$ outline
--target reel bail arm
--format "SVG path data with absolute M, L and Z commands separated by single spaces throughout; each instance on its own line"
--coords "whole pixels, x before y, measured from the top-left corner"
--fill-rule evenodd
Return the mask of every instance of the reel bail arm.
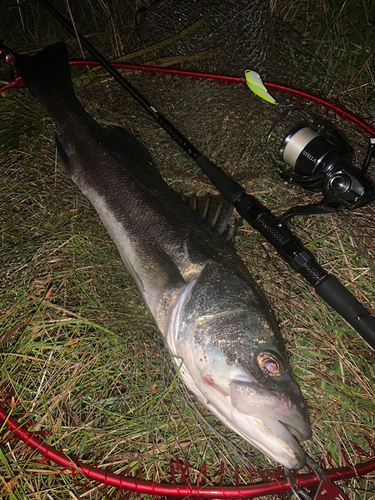
M 366 174 L 369 167 L 371 161 L 374 156 L 375 152 L 375 136 L 371 136 L 369 139 L 369 143 L 368 148 L 361 171 L 361 174 L 364 175 Z

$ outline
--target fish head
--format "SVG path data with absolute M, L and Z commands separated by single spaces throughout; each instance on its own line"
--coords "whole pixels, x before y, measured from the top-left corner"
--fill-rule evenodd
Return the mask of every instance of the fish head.
M 249 331 L 254 331 L 254 315 L 250 312 L 233 312 L 235 313 L 211 318 L 201 324 L 196 332 L 194 349 L 201 355 L 196 360 L 195 373 L 199 389 L 209 403 L 210 410 L 213 405 L 222 416 L 230 422 L 230 427 L 272 459 L 293 470 L 298 470 L 305 465 L 305 454 L 299 442 L 311 438 L 311 431 L 308 410 L 300 390 L 294 379 L 284 348 L 272 337 L 266 343 L 263 335 L 244 344 L 244 339 Z M 212 333 L 226 331 L 229 338 L 233 336 L 240 341 L 215 343 Z
M 300 390 L 293 376 L 281 336 L 277 327 L 259 302 L 257 297 L 239 277 L 224 273 L 221 278 L 224 280 L 218 290 L 219 281 L 216 281 L 216 292 L 206 283 L 205 289 L 200 291 L 200 302 L 195 303 L 196 311 L 200 309 L 200 317 L 196 312 L 193 320 L 192 310 L 188 305 L 182 328 L 184 334 L 179 337 L 178 348 L 190 380 L 187 384 L 205 405 L 229 427 L 270 458 L 290 469 L 297 470 L 304 467 L 306 456 L 299 442 L 311 438 L 311 431 L 308 410 Z M 208 305 L 213 300 L 215 304 Z M 210 296 L 210 292 L 217 297 Z

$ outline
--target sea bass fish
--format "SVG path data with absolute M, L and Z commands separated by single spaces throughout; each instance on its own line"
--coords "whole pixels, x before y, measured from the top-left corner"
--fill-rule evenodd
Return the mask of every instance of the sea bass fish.
M 60 157 L 70 176 L 94 206 L 127 267 L 156 323 L 185 383 L 201 402 L 226 425 L 271 459 L 291 469 L 299 470 L 305 463 L 305 454 L 299 442 L 312 437 L 307 407 L 292 374 L 277 322 L 246 267 L 233 248 L 202 218 L 187 206 L 181 198 L 161 177 L 148 151 L 134 135 L 120 127 L 103 128 L 85 111 L 75 95 L 69 69 L 67 50 L 63 43 L 47 47 L 34 57 L 16 55 L 16 68 L 30 91 L 48 111 L 59 132 L 56 142 Z

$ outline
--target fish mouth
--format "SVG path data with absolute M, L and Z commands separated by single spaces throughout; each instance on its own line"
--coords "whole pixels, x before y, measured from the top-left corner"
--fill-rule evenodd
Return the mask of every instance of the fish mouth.
M 264 415 L 250 415 L 260 422 L 259 423 L 263 431 L 262 439 L 259 439 L 258 446 L 269 457 L 284 465 L 289 469 L 296 470 L 303 468 L 306 462 L 306 456 L 304 451 L 299 442 L 305 436 L 301 430 L 271 416 L 268 416 Z
M 298 415 L 288 417 L 280 413 L 277 407 L 271 411 L 269 409 L 267 413 L 255 412 L 254 415 L 266 422 L 270 428 L 277 435 L 287 436 L 287 434 L 291 434 L 298 442 L 307 440 L 311 438 L 311 431 L 310 424 L 305 419 Z
M 259 409 L 247 412 L 245 413 L 256 418 L 257 418 L 263 422 L 277 438 L 284 442 L 292 447 L 300 443 L 311 438 L 311 429 L 309 423 L 304 419 L 297 415 L 295 416 L 286 416 L 283 414 L 276 408 L 271 409 L 267 407 L 263 409 L 257 408 Z
M 303 401 L 296 401 L 296 397 L 294 383 L 290 384 L 290 390 L 287 397 L 266 389 L 256 382 L 251 382 L 240 380 L 233 380 L 230 384 L 230 396 L 232 404 L 239 412 L 256 417 L 269 424 L 270 429 L 277 435 L 281 435 L 286 436 L 291 434 L 297 441 L 303 441 L 311 438 L 311 431 L 308 413 L 307 409 Z
M 297 470 L 303 467 L 305 463 L 305 454 L 299 442 L 307 440 L 311 437 L 311 429 L 307 409 L 303 403 L 293 398 L 294 388 L 292 387 L 288 398 L 266 389 L 255 382 L 250 382 L 234 379 L 231 383 L 231 402 L 238 412 L 256 419 L 260 430 L 250 437 L 257 442 L 258 447 L 267 455 L 283 464 L 288 463 L 288 468 Z
M 252 415 L 261 419 L 277 437 L 281 439 L 285 442 L 294 444 L 299 443 L 308 439 L 311 437 L 311 432 L 310 427 L 306 425 L 302 422 L 299 427 L 295 427 L 288 423 L 280 419 L 275 418 L 271 415 L 256 415 Z
M 309 438 L 304 437 L 302 433 L 297 429 L 288 424 L 283 422 L 284 421 L 279 420 L 279 423 L 283 425 L 295 438 L 299 442 L 304 441 Z

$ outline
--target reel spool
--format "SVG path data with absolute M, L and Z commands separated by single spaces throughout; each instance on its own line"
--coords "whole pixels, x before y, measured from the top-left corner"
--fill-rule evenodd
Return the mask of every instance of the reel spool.
M 294 207 L 282 216 L 281 221 L 296 215 L 302 215 L 319 214 L 341 210 L 358 208 L 375 200 L 375 194 L 371 181 L 365 176 L 373 155 L 375 143 L 371 140 L 364 164 L 360 171 L 351 165 L 353 157 L 353 149 L 344 136 L 329 123 L 315 118 L 312 114 L 298 108 L 288 109 L 272 129 L 267 138 L 267 151 L 281 178 L 288 183 L 293 183 L 313 192 L 321 191 L 324 195 L 320 203 L 299 207 Z

